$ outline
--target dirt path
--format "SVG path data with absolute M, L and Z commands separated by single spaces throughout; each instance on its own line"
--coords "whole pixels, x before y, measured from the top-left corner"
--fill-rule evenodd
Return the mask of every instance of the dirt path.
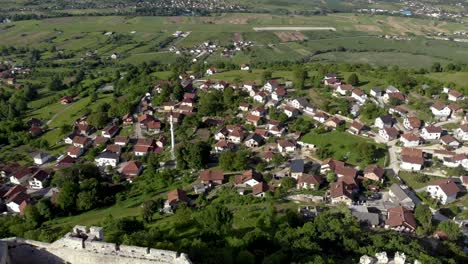
M 54 119 L 65 111 L 74 104 L 68 104 L 65 108 L 54 114 L 51 119 L 46 122 L 46 125 L 49 126 L 54 120 Z
M 253 27 L 253 30 L 256 31 L 278 31 L 276 30 L 285 31 L 308 31 L 323 30 L 327 30 L 336 31 L 336 28 L 332 27 L 294 27 L 280 26 L 276 27 L 272 26 L 273 27 Z

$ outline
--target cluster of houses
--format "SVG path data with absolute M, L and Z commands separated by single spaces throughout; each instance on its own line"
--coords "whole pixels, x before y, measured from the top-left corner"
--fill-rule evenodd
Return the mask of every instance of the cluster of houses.
M 7 61 L 3 63 L 0 63 L 0 82 L 7 86 L 12 87 L 19 89 L 23 86 L 19 83 L 17 83 L 17 78 L 28 74 L 32 71 L 30 70 L 32 69 L 24 67 L 20 65 L 16 65 L 12 62 Z

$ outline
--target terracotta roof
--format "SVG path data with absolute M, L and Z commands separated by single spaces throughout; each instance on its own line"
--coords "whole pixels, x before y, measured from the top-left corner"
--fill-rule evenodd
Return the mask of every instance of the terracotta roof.
M 399 134 L 399 131 L 394 127 L 386 127 L 383 129 L 388 136 L 392 138 L 396 138 Z
M 146 138 L 139 138 L 137 141 L 136 145 L 145 146 L 149 146 L 149 147 L 154 145 L 155 144 L 154 139 Z
M 139 161 L 129 161 L 124 167 L 122 170 L 122 174 L 126 176 L 133 176 L 138 175 L 139 172 L 142 166 L 142 163 Z
M 373 164 L 374 165 L 369 165 L 365 168 L 364 173 L 364 175 L 370 173 L 374 173 L 378 178 L 382 178 L 384 175 L 385 170 L 381 167 L 379 165 Z
M 175 189 L 175 190 L 168 192 L 167 196 L 168 198 L 168 203 L 171 205 L 177 204 L 178 202 L 182 202 L 189 203 L 190 201 L 190 200 L 187 195 L 187 193 L 183 190 L 179 189 Z
M 411 148 L 402 148 L 401 155 L 404 156 L 419 157 L 423 157 L 423 151 L 421 149 Z
M 320 176 L 316 175 L 308 175 L 306 174 L 299 177 L 298 178 L 298 184 L 304 183 L 316 185 L 319 186 L 322 180 L 322 178 Z
M 447 106 L 442 102 L 438 102 L 434 103 L 431 107 L 437 109 L 437 110 L 441 110 L 445 108 Z
M 76 161 L 75 159 L 70 156 L 66 155 L 68 156 L 66 156 L 61 160 L 57 162 L 56 166 L 59 167 L 63 168 L 64 167 L 69 167 L 73 165 Z
M 345 163 L 341 161 L 333 159 L 334 158 L 329 158 L 322 161 L 321 165 L 329 165 L 332 170 L 335 170 L 335 168 L 340 167 L 344 167 L 345 165 Z
M 286 148 L 287 147 L 295 147 L 295 143 L 292 142 L 288 140 L 278 140 L 278 144 L 282 147 Z
M 388 209 L 388 215 L 387 224 L 391 227 L 396 227 L 403 226 L 408 227 L 412 229 L 416 229 L 417 226 L 415 218 L 412 212 L 409 210 L 403 207 L 395 207 L 397 208 L 392 208 Z
M 424 159 L 421 157 L 410 156 L 402 155 L 401 158 L 402 161 L 406 163 L 422 165 L 424 164 Z
M 420 139 L 421 138 L 417 135 L 413 133 L 406 133 L 402 135 L 401 138 L 403 138 L 407 140 L 408 141 L 419 141 Z
M 78 155 L 82 152 L 82 148 L 73 146 L 71 146 L 67 148 L 67 153 L 68 155 L 72 155 L 74 156 Z
M 143 145 L 136 145 L 134 148 L 134 152 L 143 153 L 148 153 L 151 149 L 152 147 L 151 146 Z
M 107 151 L 114 153 L 121 153 L 122 151 L 122 147 L 120 145 L 112 144 L 110 146 L 109 144 L 106 148 L 106 152 Z
M 97 136 L 94 141 L 95 146 L 96 145 L 99 145 L 107 143 L 109 140 L 108 138 L 101 136 Z
M 344 196 L 349 197 L 347 198 L 352 199 L 352 196 L 350 192 L 345 188 L 345 184 L 342 182 L 334 182 L 336 183 L 332 183 L 330 187 L 330 195 L 332 198 L 336 198 Z
M 19 205 L 24 201 L 30 200 L 28 199 L 30 198 L 29 196 L 26 192 L 16 192 L 15 194 L 10 197 L 9 198 L 6 202 L 7 203 L 13 202 L 14 203 Z
M 239 175 L 235 176 L 234 182 L 237 184 L 241 184 L 249 180 L 254 179 L 259 182 L 262 180 L 262 175 L 252 170 L 247 170 L 241 175 Z
M 250 114 L 248 115 L 247 115 L 246 119 L 249 121 L 253 122 L 257 122 L 261 120 L 261 117 L 251 114 Z
M 24 187 L 20 185 L 15 185 L 6 192 L 3 196 L 3 198 L 6 198 L 11 197 L 17 193 L 22 192 L 26 193 L 27 189 Z
M 200 179 L 205 182 L 216 181 L 224 181 L 224 172 L 221 170 L 205 170 L 200 173 Z
M 343 166 L 339 166 L 335 168 L 335 173 L 339 175 L 343 175 L 345 177 L 355 177 L 357 173 L 357 172 L 354 168 Z
M 459 143 L 453 136 L 449 135 L 444 135 L 446 136 L 442 136 L 440 139 L 442 143 L 443 142 L 445 144 L 449 144 L 453 142 L 455 142 Z
M 91 140 L 87 137 L 83 136 L 75 136 L 73 139 L 73 143 L 78 144 L 85 145 Z
M 357 121 L 353 121 L 352 126 L 351 124 L 351 128 L 353 128 L 359 131 L 363 129 L 364 128 L 364 124 L 361 123 Z
M 114 143 L 124 143 L 128 141 L 128 137 L 126 136 L 117 136 L 116 138 L 115 136 Z
M 447 93 L 450 95 L 459 98 L 457 97 L 462 97 L 463 95 L 462 93 L 454 89 L 452 89 Z
M 451 179 L 439 179 L 437 180 L 432 182 L 428 185 L 434 185 L 439 186 L 446 195 L 449 196 L 456 194 L 459 192 L 460 192 L 460 190 L 456 183 Z
M 424 129 L 429 133 L 442 133 L 442 131 L 443 131 L 441 127 L 436 126 L 432 125 L 430 125 L 423 128 Z
M 408 117 L 408 121 L 411 127 L 413 128 L 417 128 L 421 127 L 421 120 L 416 117 Z
M 261 193 L 266 192 L 270 189 L 268 185 L 264 182 L 262 182 L 257 184 L 252 187 L 252 193 L 253 195 L 257 195 Z
M 360 89 L 357 88 L 353 90 L 352 93 L 355 94 L 360 97 L 364 95 L 365 93 Z

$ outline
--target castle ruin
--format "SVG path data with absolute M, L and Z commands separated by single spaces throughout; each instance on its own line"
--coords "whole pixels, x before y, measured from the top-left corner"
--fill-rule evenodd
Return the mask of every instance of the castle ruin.
M 104 242 L 104 234 L 102 228 L 93 226 L 88 228 L 85 226 L 75 226 L 72 231 L 68 233 L 62 238 L 52 243 L 47 243 L 19 238 L 9 238 L 0 240 L 0 264 L 27 264 L 25 263 L 50 264 L 68 263 L 75 264 L 101 264 L 105 263 L 126 264 L 191 264 L 191 262 L 186 254 L 173 251 L 124 245 L 120 245 Z

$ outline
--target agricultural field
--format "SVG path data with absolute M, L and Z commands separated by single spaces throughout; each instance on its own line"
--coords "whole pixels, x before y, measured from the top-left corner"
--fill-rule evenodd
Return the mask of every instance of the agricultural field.
M 362 15 L 340 13 L 323 16 L 286 16 L 267 14 L 225 14 L 221 16 L 199 17 L 122 17 L 112 16 L 90 17 L 69 17 L 22 21 L 4 24 L 0 33 L 3 46 L 13 45 L 17 47 L 25 46 L 48 51 L 53 46 L 58 50 L 70 53 L 72 57 L 65 60 L 56 61 L 56 63 L 77 63 L 90 51 L 95 51 L 98 57 L 107 58 L 114 53 L 120 54 L 119 63 L 128 63 L 137 64 L 142 62 L 155 61 L 167 64 L 175 61 L 179 56 L 167 50 L 171 45 L 180 48 L 193 48 L 205 42 L 210 41 L 222 46 L 231 45 L 235 40 L 254 41 L 253 46 L 249 50 L 238 52 L 231 58 L 224 58 L 217 52 L 205 59 L 211 62 L 222 60 L 231 60 L 235 63 L 254 63 L 259 62 L 309 59 L 324 62 L 354 62 L 371 63 L 375 65 L 393 65 L 416 68 L 425 67 L 436 61 L 443 63 L 461 62 L 462 58 L 468 57 L 468 44 L 448 41 L 427 39 L 422 35 L 435 32 L 451 33 L 465 28 L 462 24 L 410 18 Z M 389 40 L 377 37 L 383 34 L 406 36 L 411 40 Z M 172 34 L 176 31 L 192 32 L 187 37 L 171 40 Z M 271 31 L 255 31 L 255 28 L 279 28 Z M 297 27 L 296 31 L 285 31 L 284 27 L 291 28 Z M 50 54 L 44 53 L 43 57 L 53 59 Z M 323 31 L 323 27 L 336 29 Z M 165 47 L 158 47 L 164 41 Z M 105 32 L 113 32 L 110 36 Z

